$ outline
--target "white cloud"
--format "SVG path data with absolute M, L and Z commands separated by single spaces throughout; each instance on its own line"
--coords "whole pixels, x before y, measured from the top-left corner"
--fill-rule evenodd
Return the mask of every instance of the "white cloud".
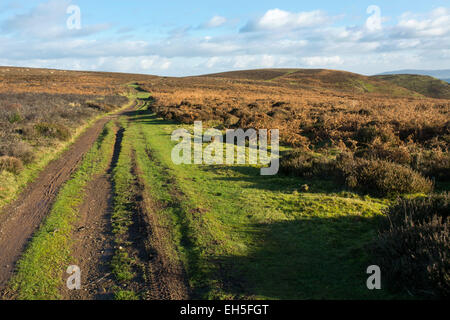
M 202 27 L 207 28 L 216 28 L 224 25 L 227 21 L 228 20 L 224 17 L 220 16 L 214 16 L 207 22 L 202 25 Z
M 450 33 L 450 10 L 446 8 L 438 8 L 426 15 L 415 15 L 411 13 L 406 13 L 402 15 L 397 26 L 397 32 L 399 36 L 408 37 L 435 37 L 449 35 Z
M 314 67 L 320 67 L 333 66 L 342 65 L 344 62 L 342 58 L 338 56 L 326 57 L 319 56 L 315 56 L 313 57 L 307 57 L 301 58 L 302 63 L 306 64 L 307 66 Z
M 301 28 L 317 26 L 329 22 L 329 19 L 325 13 L 319 10 L 295 13 L 278 9 L 270 9 L 262 17 L 254 21 L 249 22 L 241 31 L 248 32 L 269 30 L 286 29 L 293 30 Z

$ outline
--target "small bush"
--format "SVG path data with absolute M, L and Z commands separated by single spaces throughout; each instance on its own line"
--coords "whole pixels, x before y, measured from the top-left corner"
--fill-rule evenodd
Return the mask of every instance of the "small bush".
M 113 111 L 116 107 L 105 103 L 95 102 L 90 102 L 87 104 L 89 108 L 96 109 L 102 112 L 109 112 Z
M 71 136 L 70 131 L 68 128 L 61 124 L 40 123 L 34 126 L 37 132 L 41 135 L 45 137 L 58 139 L 62 141 L 66 141 L 70 139 Z
M 314 156 L 301 150 L 295 150 L 290 152 L 283 156 L 280 162 L 280 172 L 289 175 L 303 177 L 326 177 L 334 174 L 333 169 L 331 162 L 323 157 Z
M 360 149 L 355 152 L 355 156 L 360 158 L 373 159 L 378 159 L 390 161 L 400 164 L 407 165 L 411 163 L 412 159 L 411 154 L 407 147 L 401 146 L 393 146 L 389 144 L 382 142 L 380 138 L 376 138 L 374 142 L 362 149 Z
M 426 176 L 431 177 L 437 180 L 442 181 L 450 181 L 450 153 L 437 150 L 433 150 L 432 152 L 423 152 L 415 154 L 412 160 L 412 167 L 421 172 Z
M 438 297 L 450 297 L 450 252 L 449 229 L 450 195 L 447 193 L 442 195 L 434 195 L 424 199 L 402 200 L 396 205 L 390 208 L 387 214 L 387 218 L 381 226 L 379 235 L 371 247 L 376 262 L 387 276 L 388 281 L 394 289 L 406 289 L 416 294 L 423 294 Z
M 19 122 L 23 120 L 21 115 L 18 113 L 14 113 L 9 116 L 8 120 L 11 124 Z
M 387 161 L 375 159 L 367 160 L 369 159 L 356 158 L 348 154 L 343 154 L 337 157 L 335 164 L 336 172 L 345 182 L 347 186 L 382 196 L 390 196 L 403 194 L 422 193 L 428 193 L 432 191 L 433 187 L 433 183 L 428 179 L 424 177 L 419 173 L 406 166 Z
M 6 156 L 2 156 L 1 158 L 0 156 L 0 171 L 7 171 L 16 174 L 20 173 L 23 169 L 23 164 L 21 160 L 13 157 Z
M 363 127 L 356 132 L 355 137 L 356 140 L 363 143 L 369 143 L 373 141 L 378 135 L 378 129 L 374 126 L 365 126 L 367 127 Z
M 13 157 L 18 158 L 24 163 L 27 164 L 31 163 L 34 159 L 35 158 L 33 149 L 32 148 L 29 144 L 23 141 L 19 141 L 13 145 L 10 146 L 10 148 L 9 155 Z
M 368 159 L 356 158 L 350 153 L 344 153 L 338 156 L 335 160 L 331 160 L 323 156 L 315 156 L 300 150 L 295 150 L 282 157 L 280 164 L 280 172 L 289 175 L 304 177 L 317 177 L 328 178 L 333 177 L 351 188 L 382 196 L 390 196 L 403 194 L 420 193 L 428 193 L 432 191 L 433 185 L 431 181 L 412 169 L 392 162 L 375 159 Z

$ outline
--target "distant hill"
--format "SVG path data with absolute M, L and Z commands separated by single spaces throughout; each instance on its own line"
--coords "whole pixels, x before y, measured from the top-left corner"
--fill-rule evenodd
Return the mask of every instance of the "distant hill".
M 260 80 L 267 81 L 275 79 L 275 78 L 283 76 L 290 73 L 298 71 L 297 69 L 258 69 L 256 70 L 250 70 L 234 71 L 219 73 L 204 75 L 206 77 L 210 77 L 223 78 L 243 80 Z
M 401 70 L 389 72 L 385 72 L 378 75 L 408 74 L 422 75 L 429 76 L 443 80 L 449 82 L 450 76 L 450 69 L 436 70 L 420 70 L 409 69 L 405 70 Z
M 323 69 L 260 69 L 256 70 L 235 71 L 205 75 L 204 77 L 226 78 L 236 80 L 263 81 L 291 85 L 295 85 L 307 89 L 313 89 L 320 90 L 327 89 L 340 92 L 359 93 L 370 93 L 402 97 L 418 97 L 422 95 L 416 91 L 412 91 L 403 86 L 393 85 L 392 82 L 387 82 L 382 79 L 371 77 L 349 72 Z
M 418 75 L 413 75 L 403 74 L 401 75 L 390 75 L 374 76 L 374 78 L 380 79 L 394 83 L 394 84 L 419 93 L 425 96 L 433 98 L 444 99 L 450 99 L 450 84 L 442 80 L 428 76 Z

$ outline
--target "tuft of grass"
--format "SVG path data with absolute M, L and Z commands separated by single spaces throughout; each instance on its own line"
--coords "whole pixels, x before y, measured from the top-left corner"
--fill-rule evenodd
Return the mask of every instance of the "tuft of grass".
M 113 257 L 111 262 L 112 270 L 116 278 L 120 282 L 124 282 L 131 281 L 135 276 L 132 267 L 132 259 L 129 257 L 127 252 L 123 252 L 119 248 Z
M 131 291 L 121 290 L 115 293 L 115 300 L 121 300 L 128 301 L 139 300 L 139 297 L 135 292 Z
M 14 174 L 19 174 L 23 169 L 23 164 L 21 160 L 13 157 L 6 156 L 2 156 L 1 158 L 0 156 L 0 171 L 7 171 Z

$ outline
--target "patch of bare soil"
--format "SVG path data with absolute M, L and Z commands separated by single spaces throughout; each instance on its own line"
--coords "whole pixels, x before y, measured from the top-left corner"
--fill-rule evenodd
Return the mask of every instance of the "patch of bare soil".
M 110 269 L 110 262 L 114 252 L 110 220 L 112 209 L 111 184 L 109 176 L 104 174 L 91 181 L 86 190 L 87 197 L 79 210 L 81 218 L 74 229 L 74 233 L 72 237 L 73 244 L 71 253 L 74 258 L 73 264 L 79 266 L 81 271 L 81 290 L 69 290 L 64 286 L 62 293 L 63 298 L 67 300 L 108 300 L 113 298 L 113 292 L 115 283 Z M 70 275 L 63 275 L 66 278 Z
M 0 290 L 4 289 L 15 269 L 15 265 L 19 259 L 28 242 L 39 227 L 41 223 L 48 213 L 58 193 L 60 188 L 71 176 L 73 172 L 77 169 L 85 154 L 92 146 L 102 131 L 106 123 L 115 116 L 109 116 L 99 120 L 81 135 L 74 144 L 57 159 L 53 161 L 43 170 L 35 181 L 29 185 L 16 201 L 5 208 L 0 216 Z M 135 105 L 122 112 L 123 113 L 133 110 L 136 106 Z M 100 190 L 95 190 L 96 195 Z

